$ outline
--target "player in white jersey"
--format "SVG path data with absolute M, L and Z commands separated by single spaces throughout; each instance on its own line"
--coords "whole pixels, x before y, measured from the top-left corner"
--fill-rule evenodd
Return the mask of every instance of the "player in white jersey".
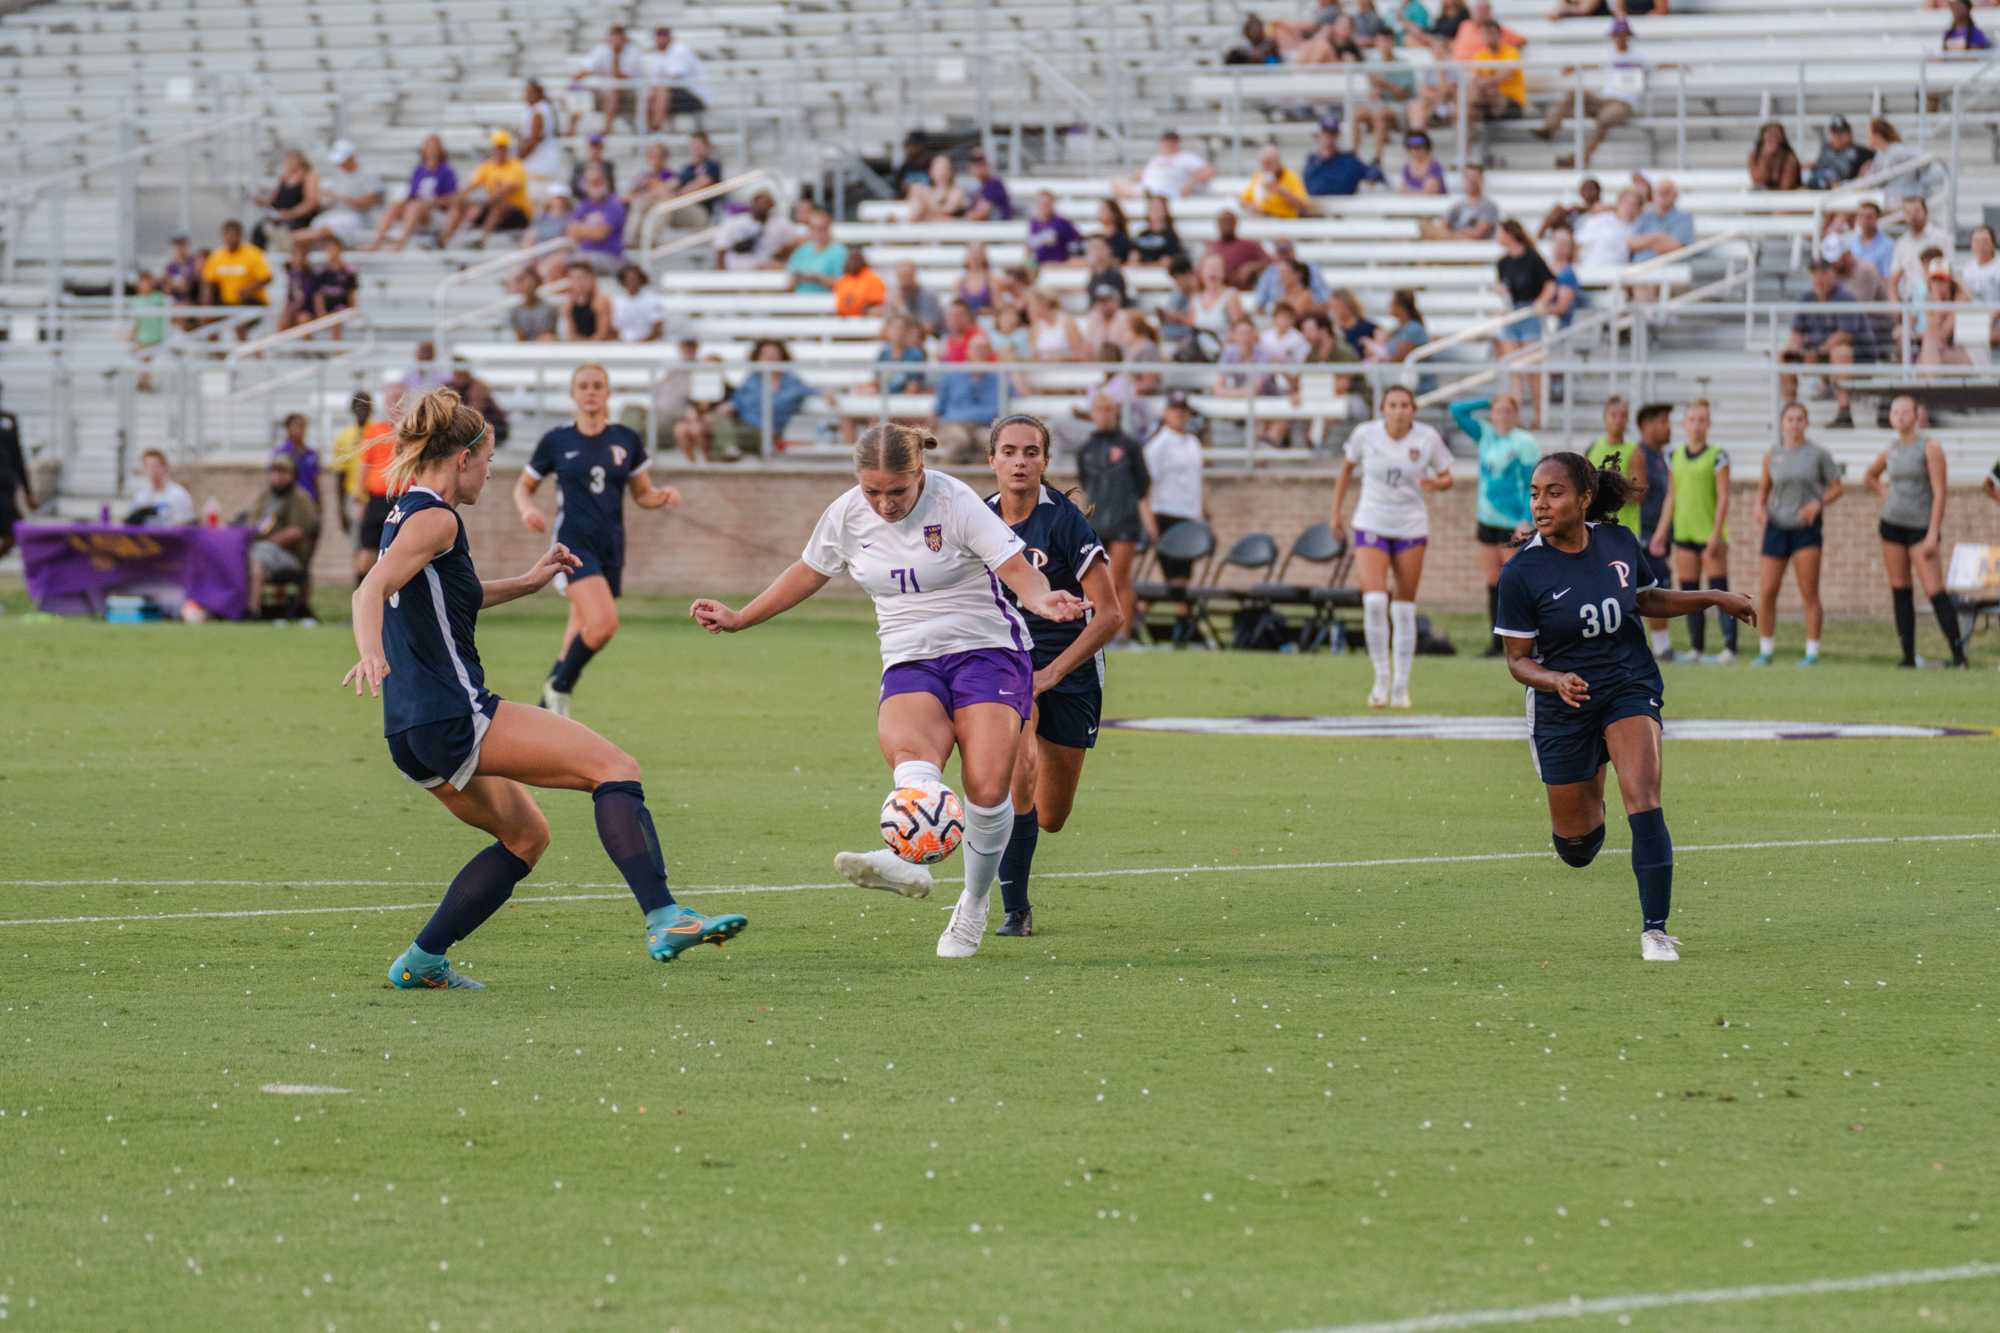
M 740 611 L 705 597 L 693 603 L 690 615 L 712 633 L 733 633 L 761 623 L 804 601 L 846 571 L 869 593 L 876 607 L 884 667 L 878 711 L 878 740 L 898 786 L 941 781 L 941 767 L 956 746 L 961 756 L 960 794 L 966 815 L 963 892 L 936 949 L 940 957 L 970 957 L 984 937 L 990 891 L 1014 823 L 1010 792 L 1020 731 L 1034 704 L 1031 636 L 1021 615 L 1000 592 L 1003 582 L 1028 612 L 1057 623 L 1078 619 L 1089 607 L 1084 599 L 1052 587 L 1024 555 L 1024 543 L 968 486 L 949 475 L 924 468 L 924 452 L 938 445 L 929 431 L 886 424 L 863 432 L 854 451 L 858 484 L 826 508 L 799 560 Z M 839 854 L 835 868 L 858 885 L 922 897 L 931 890 L 930 874 L 886 851 Z
M 1359 466 L 1362 474 L 1360 497 L 1352 517 L 1355 566 L 1363 597 L 1365 638 L 1375 676 L 1368 706 L 1410 708 L 1409 684 L 1417 637 L 1416 599 L 1428 538 L 1427 494 L 1451 487 L 1451 456 L 1439 433 L 1415 420 L 1416 406 L 1412 390 L 1396 385 L 1383 394 L 1380 417 L 1357 428 L 1347 440 L 1333 498 L 1331 524 L 1336 536 L 1345 541 L 1349 529 L 1342 515 L 1352 475 Z M 1392 602 L 1389 591 L 1392 574 L 1396 596 Z

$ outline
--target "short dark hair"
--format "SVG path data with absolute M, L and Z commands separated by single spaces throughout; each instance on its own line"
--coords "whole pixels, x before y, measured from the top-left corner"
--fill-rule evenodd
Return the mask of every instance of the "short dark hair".
M 1183 254 L 1175 257 L 1169 261 L 1167 271 L 1170 278 L 1176 278 L 1194 271 L 1193 263 Z
M 1641 406 L 1636 415 L 1637 424 L 1642 428 L 1654 419 L 1671 416 L 1673 408 L 1670 404 L 1659 402 L 1653 402 Z

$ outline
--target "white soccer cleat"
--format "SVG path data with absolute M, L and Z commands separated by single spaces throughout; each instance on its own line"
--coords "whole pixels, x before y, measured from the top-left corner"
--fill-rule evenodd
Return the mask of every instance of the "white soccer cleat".
M 1390 702 L 1390 706 L 1397 709 L 1409 709 L 1413 706 L 1407 687 L 1393 692 Z
M 1372 687 L 1368 697 L 1368 706 L 1372 709 L 1381 709 L 1387 707 L 1390 701 L 1390 694 L 1387 686 L 1379 681 Z
M 542 695 L 542 707 L 557 716 L 567 718 L 571 716 L 571 693 L 556 690 L 551 683 L 545 683 Z
M 990 907 L 990 895 L 976 897 L 968 890 L 962 892 L 948 924 L 940 936 L 937 945 L 937 955 L 942 958 L 968 958 L 976 955 L 982 941 Z
M 1661 961 L 1666 962 L 1679 961 L 1678 938 L 1660 930 L 1646 930 L 1641 935 L 1641 953 L 1643 961 Z
M 837 873 L 859 887 L 889 891 L 906 897 L 919 899 L 928 897 L 934 884 L 931 874 L 926 867 L 905 862 L 885 848 L 865 853 L 842 852 L 836 855 L 834 863 Z
M 1733 664 L 1737 659 L 1736 653 L 1732 649 L 1725 648 L 1716 653 L 1699 659 L 1701 665 L 1712 666 L 1724 666 Z

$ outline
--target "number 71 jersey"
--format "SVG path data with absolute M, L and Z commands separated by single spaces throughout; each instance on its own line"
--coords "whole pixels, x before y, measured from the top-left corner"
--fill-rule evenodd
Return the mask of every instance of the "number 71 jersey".
M 1501 574 L 1495 632 L 1504 637 L 1535 640 L 1535 659 L 1550 670 L 1581 675 L 1595 695 L 1629 683 L 1646 683 L 1657 689 L 1661 679 L 1637 607 L 1637 595 L 1657 585 L 1635 536 L 1617 523 L 1587 524 L 1587 542 L 1582 552 L 1566 552 L 1549 545 L 1538 533 L 1508 561 Z

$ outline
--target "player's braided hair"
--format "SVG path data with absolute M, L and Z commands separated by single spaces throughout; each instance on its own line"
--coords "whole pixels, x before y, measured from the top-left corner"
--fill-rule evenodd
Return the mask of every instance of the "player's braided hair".
M 870 427 L 859 436 L 854 451 L 854 464 L 857 472 L 879 470 L 897 474 L 916 472 L 922 469 L 924 453 L 940 446 L 936 436 L 928 430 L 891 423 Z
M 397 418 L 395 454 L 386 472 L 393 491 L 406 490 L 422 470 L 477 444 L 488 426 L 481 414 L 464 404 L 457 393 L 446 386 L 431 390 L 407 405 Z
M 1596 522 L 1611 519 L 1630 502 L 1634 489 L 1632 480 L 1622 469 L 1622 455 L 1611 453 L 1601 468 L 1593 467 L 1585 456 L 1570 450 L 1544 456 L 1541 465 L 1554 464 L 1564 469 L 1572 486 L 1586 497 L 1585 521 Z

